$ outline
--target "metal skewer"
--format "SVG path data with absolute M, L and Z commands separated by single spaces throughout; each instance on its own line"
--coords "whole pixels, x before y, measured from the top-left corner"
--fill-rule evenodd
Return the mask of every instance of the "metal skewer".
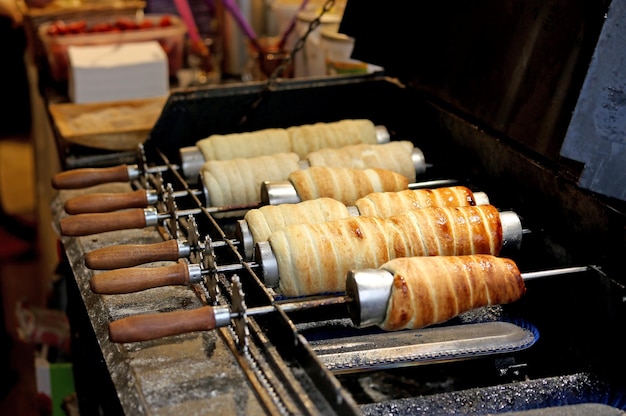
M 191 178 L 197 178 L 200 171 L 201 171 L 202 167 L 206 161 L 203 154 L 197 146 L 188 146 L 180 149 L 180 155 L 182 170 L 185 176 Z M 387 129 L 383 126 L 376 126 L 377 143 L 382 144 L 390 142 L 391 137 Z M 420 155 L 418 154 L 422 152 L 418 150 L 414 158 L 416 166 L 420 167 L 420 163 L 424 164 L 423 159 L 423 155 L 421 155 L 421 162 L 420 162 Z
M 155 207 L 143 208 L 133 208 L 115 212 L 109 212 L 87 213 L 68 216 L 59 221 L 59 228 L 62 236 L 83 236 L 105 232 L 148 227 L 158 225 L 165 220 L 169 226 L 168 232 L 175 238 L 179 227 L 177 222 L 178 218 L 199 214 L 203 212 L 212 213 L 254 208 L 259 204 L 232 205 L 228 206 L 206 208 L 202 207 L 180 210 L 177 207 L 171 184 L 168 184 L 164 210 L 160 211 Z
M 290 181 L 264 181 L 261 186 L 261 205 L 268 205 L 291 204 L 302 202 L 302 200 L 298 194 L 296 189 Z M 449 186 L 457 184 L 459 180 L 451 179 L 440 179 L 413 183 L 409 183 L 407 189 L 419 189 L 435 187 Z
M 143 145 L 139 144 L 137 147 L 137 157 L 138 163 L 129 165 L 125 164 L 111 167 L 99 168 L 84 168 L 74 169 L 57 173 L 51 178 L 52 186 L 56 189 L 79 189 L 106 183 L 123 182 L 130 182 L 136 180 L 140 180 L 145 184 L 148 180 L 148 176 L 152 174 L 160 173 L 174 169 L 178 170 L 180 166 L 167 164 L 159 166 L 148 166 Z
M 197 309 L 132 316 L 113 321 L 109 325 L 110 341 L 120 343 L 145 341 L 195 331 L 205 331 L 227 326 L 233 322 L 240 347 L 244 348 L 246 344 L 247 317 L 272 313 L 281 310 L 288 313 L 329 306 L 346 304 L 353 323 L 358 327 L 365 327 L 382 323 L 386 315 L 387 304 L 393 283 L 393 276 L 390 272 L 380 269 L 349 271 L 346 280 L 346 294 L 344 295 L 302 301 L 276 302 L 270 305 L 246 308 L 242 289 L 238 275 L 231 278 L 232 306 L 203 306 Z M 533 272 L 522 273 L 521 276 L 524 281 L 540 278 L 588 271 L 590 266 L 580 266 Z
M 103 247 L 86 253 L 84 257 L 86 266 L 91 269 L 98 270 L 106 270 L 126 268 L 156 261 L 177 261 L 182 258 L 190 258 L 191 264 L 201 264 L 204 258 L 210 260 L 206 268 L 210 270 L 219 270 L 216 266 L 214 248 L 228 246 L 227 241 L 212 241 L 209 236 L 205 236 L 203 241 L 201 241 L 200 233 L 194 216 L 190 215 L 187 219 L 180 219 L 184 229 L 184 238 L 173 238 L 159 243 L 149 244 L 128 244 Z M 155 267 L 146 272 L 157 277 L 169 276 L 168 280 L 176 282 L 171 284 L 180 284 L 182 270 L 178 269 L 160 271 Z M 126 284 L 132 287 L 136 284 L 132 281 L 136 279 L 145 280 L 143 269 L 139 268 L 132 271 L 121 270 L 111 276 L 116 277 L 126 276 Z M 197 273 L 190 269 L 189 273 L 194 277 Z M 234 240 L 228 240 L 233 244 L 239 244 Z M 144 281 L 143 285 L 148 284 L 149 279 Z M 118 289 L 106 289 L 110 290 L 120 290 Z
M 100 213 L 132 208 L 145 208 L 163 201 L 166 195 L 166 189 L 163 185 L 161 176 L 159 172 L 153 175 L 148 175 L 145 179 L 146 184 L 153 182 L 154 191 L 147 186 L 145 190 L 137 190 L 132 192 L 118 193 L 97 193 L 82 195 L 69 199 L 65 204 L 66 212 L 73 215 L 87 213 Z M 172 191 L 168 197 L 178 198 L 191 194 L 202 197 L 203 206 L 207 206 L 210 212 L 221 212 L 233 210 L 226 207 L 221 208 L 211 208 L 210 196 L 202 178 L 202 172 L 200 172 L 198 183 L 202 185 L 202 190 L 187 189 L 183 191 Z M 443 180 L 435 180 L 413 183 L 409 185 L 409 189 L 421 189 L 425 188 L 450 185 L 458 181 L 445 179 Z M 255 208 L 262 204 L 250 203 L 239 205 L 246 209 Z M 270 205 L 288 202 L 285 200 L 278 199 L 269 201 Z M 417 157 L 416 168 L 420 167 L 424 156 L 417 152 L 422 157 Z M 290 193 L 295 195 L 295 189 L 291 189 Z M 296 195 L 289 198 L 301 199 Z M 166 166 L 171 166 L 166 158 Z
M 547 277 L 556 276 L 566 274 L 586 272 L 586 271 L 590 270 L 590 266 L 576 266 L 574 267 L 562 268 L 556 269 L 522 273 L 522 277 L 524 281 L 528 281 L 542 278 Z
M 102 213 L 134 208 L 147 208 L 155 205 L 162 200 L 162 194 L 155 190 L 149 189 L 146 190 L 143 189 L 134 191 L 119 193 L 101 193 L 85 194 L 74 197 L 67 200 L 64 205 L 65 210 L 68 214 L 75 215 L 90 213 Z M 175 198 L 181 198 L 190 194 L 185 190 L 175 191 L 171 194 Z M 191 190 L 192 195 L 200 196 L 203 192 L 199 190 Z
M 235 234 L 238 240 L 242 242 L 243 255 L 246 260 L 253 260 L 254 256 L 255 244 L 263 239 L 256 241 L 246 219 L 239 219 L 235 224 Z M 486 193 L 482 192 L 471 192 L 471 196 L 468 196 L 468 205 L 488 205 L 490 202 Z M 453 180 L 443 180 L 439 181 L 434 181 L 420 182 L 413 185 L 420 185 L 410 189 L 419 193 L 421 189 L 428 189 L 436 186 L 447 185 L 448 183 L 457 182 Z M 361 214 L 357 205 L 359 201 L 355 201 L 355 205 L 345 206 L 350 216 L 360 216 Z M 410 209 L 415 209 L 420 208 L 414 203 Z M 273 203 L 279 203 L 280 201 L 274 197 Z M 306 203 L 306 201 L 296 203 L 295 205 Z M 439 206 L 445 206 L 445 204 L 432 204 Z M 335 219 L 343 218 L 342 216 Z M 268 228 L 271 228 L 268 223 Z M 275 231 L 273 228 L 271 231 Z

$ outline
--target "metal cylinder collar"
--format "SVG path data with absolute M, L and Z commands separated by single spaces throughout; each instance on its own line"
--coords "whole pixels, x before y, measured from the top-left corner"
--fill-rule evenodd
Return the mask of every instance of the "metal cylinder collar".
M 241 242 L 244 254 L 244 258 L 248 261 L 252 260 L 254 255 L 254 250 L 255 250 L 253 237 L 251 232 L 245 219 L 239 219 L 235 224 L 235 234 L 237 239 Z
M 132 165 L 127 165 L 127 172 L 129 180 L 130 181 L 132 181 L 138 179 L 142 172 L 140 170 L 138 165 L 136 164 L 130 164 Z
M 352 270 L 348 272 L 346 280 L 346 295 L 352 299 L 348 306 L 350 316 L 355 326 L 360 328 L 380 324 L 385 320 L 387 310 L 387 306 L 393 285 L 393 275 L 388 271 L 381 269 L 365 269 L 361 270 Z
M 188 147 L 184 147 L 180 149 L 181 166 L 185 178 L 193 180 L 197 179 L 198 175 L 200 172 L 205 162 L 204 157 L 200 150 L 197 146 L 190 146 Z
M 489 199 L 486 193 L 482 192 L 473 192 L 473 198 L 476 205 L 489 205 L 490 203 Z
M 522 235 L 523 234 L 521 221 L 519 217 L 515 212 L 509 211 L 504 211 L 499 213 L 502 230 L 502 240 L 503 238 L 502 248 L 505 249 L 512 248 L 517 250 L 521 249 Z
M 377 141 L 378 144 L 382 144 L 390 142 L 391 139 L 390 134 L 386 127 L 377 125 L 375 128 L 376 135 Z
M 421 149 L 414 147 L 412 152 L 411 157 L 415 171 L 417 175 L 424 173 L 426 170 L 426 164 L 425 157 Z
M 158 213 L 156 208 L 151 207 L 149 208 L 145 208 L 144 211 L 145 221 L 146 227 L 150 226 L 154 226 L 158 224 Z
M 217 306 L 213 308 L 215 323 L 215 327 L 218 328 L 225 327 L 230 325 L 231 319 L 231 313 L 229 307 L 225 306 Z
M 261 186 L 261 203 L 268 205 L 291 204 L 302 202 L 298 195 L 296 190 L 290 181 L 264 181 Z
M 178 249 L 179 257 L 184 258 L 189 257 L 191 253 L 191 247 L 188 241 L 184 240 L 177 240 Z
M 261 273 L 265 286 L 271 288 L 275 288 L 279 286 L 279 273 L 277 260 L 268 241 L 264 241 L 255 243 L 255 259 L 261 264 L 262 273 Z

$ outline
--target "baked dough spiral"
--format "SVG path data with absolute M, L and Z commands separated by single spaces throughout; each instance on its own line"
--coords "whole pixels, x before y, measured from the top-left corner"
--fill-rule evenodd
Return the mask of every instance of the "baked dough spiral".
M 389 330 L 414 329 L 444 322 L 462 313 L 479 307 L 509 303 L 517 300 L 524 294 L 526 289 L 520 272 L 513 260 L 487 255 L 467 255 L 463 256 L 414 257 L 392 259 L 380 267 L 393 274 L 393 284 L 384 321 L 379 325 L 382 329 Z
M 412 190 L 408 189 L 395 192 L 378 192 L 369 194 L 356 201 L 355 205 L 358 209 L 361 215 L 368 216 L 387 217 L 410 209 L 425 208 L 437 206 L 466 206 L 477 205 L 472 192 L 469 188 L 462 186 L 452 186 L 432 189 L 420 189 Z
M 246 204 L 252 204 L 261 200 L 261 183 L 266 180 L 281 181 L 288 177 L 291 172 L 299 169 L 299 157 L 294 153 L 279 153 L 276 154 L 245 159 L 238 158 L 230 160 L 213 160 L 205 163 L 201 171 L 204 184 L 210 197 L 210 205 L 215 206 L 222 206 Z M 244 214 L 240 211 L 233 211 L 218 214 L 215 216 L 237 216 Z
M 305 157 L 310 166 L 343 167 L 360 169 L 373 168 L 387 169 L 405 175 L 410 182 L 416 181 L 416 169 L 412 157 L 414 146 L 410 141 L 393 141 L 383 144 L 360 144 L 345 146 L 337 149 L 329 148 L 321 149 L 310 153 Z
M 317 166 L 302 170 L 292 172 L 288 178 L 294 187 L 301 200 L 309 200 L 324 197 L 334 198 L 347 205 L 352 205 L 360 198 L 372 192 L 397 191 L 408 188 L 409 181 L 405 176 L 389 170 L 381 169 L 359 169 Z
M 248 158 L 277 153 L 294 152 L 303 160 L 308 153 L 325 148 L 337 148 L 358 143 L 377 144 L 376 126 L 370 120 L 362 119 L 348 119 L 335 122 L 310 124 L 290 127 L 286 129 L 278 128 L 263 129 L 251 132 L 235 133 L 221 135 L 216 133 L 195 143 L 206 161 L 213 160 L 224 160 L 238 158 Z
M 461 207 L 436 207 L 411 210 L 384 219 L 360 216 L 314 224 L 297 224 L 284 227 L 271 233 L 268 240 L 276 258 L 279 272 L 279 289 L 285 296 L 296 296 L 345 291 L 345 279 L 348 271 L 352 269 L 376 268 L 392 259 L 402 257 L 482 254 L 498 255 L 502 247 L 502 229 L 497 209 L 490 205 Z
M 332 198 L 319 198 L 294 204 L 267 205 L 247 212 L 244 217 L 254 242 L 263 241 L 267 241 L 269 236 L 273 231 L 290 225 L 306 223 L 318 223 L 350 217 L 350 213 L 344 204 Z
M 272 232 L 288 225 L 324 222 L 350 217 L 350 213 L 347 206 L 333 198 L 319 198 L 294 204 L 269 205 L 249 210 L 244 217 L 254 242 L 266 241 Z M 375 192 L 357 200 L 355 204 L 361 215 L 385 218 L 412 209 L 428 208 L 438 206 L 474 206 L 475 202 L 472 191 L 466 187 L 459 186 L 429 189 L 406 190 L 395 192 Z

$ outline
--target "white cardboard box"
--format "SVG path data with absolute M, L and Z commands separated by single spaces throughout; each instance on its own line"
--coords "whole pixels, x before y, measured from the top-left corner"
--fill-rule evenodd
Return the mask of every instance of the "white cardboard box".
M 72 46 L 68 47 L 69 64 L 70 68 L 68 84 L 69 96 L 74 103 L 86 103 L 108 101 L 113 101 L 166 96 L 169 92 L 168 58 L 158 42 L 154 41 L 141 42 L 106 45 L 84 46 Z

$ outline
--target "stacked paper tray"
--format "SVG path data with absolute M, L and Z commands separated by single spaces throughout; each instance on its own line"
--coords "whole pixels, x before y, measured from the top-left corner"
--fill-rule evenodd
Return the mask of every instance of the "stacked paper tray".
M 67 103 L 57 104 L 50 104 L 49 108 L 56 128 L 62 138 L 68 142 L 99 149 L 119 151 L 136 149 L 137 145 L 144 142 L 162 111 L 166 98 L 153 98 L 147 99 L 80 104 Z

